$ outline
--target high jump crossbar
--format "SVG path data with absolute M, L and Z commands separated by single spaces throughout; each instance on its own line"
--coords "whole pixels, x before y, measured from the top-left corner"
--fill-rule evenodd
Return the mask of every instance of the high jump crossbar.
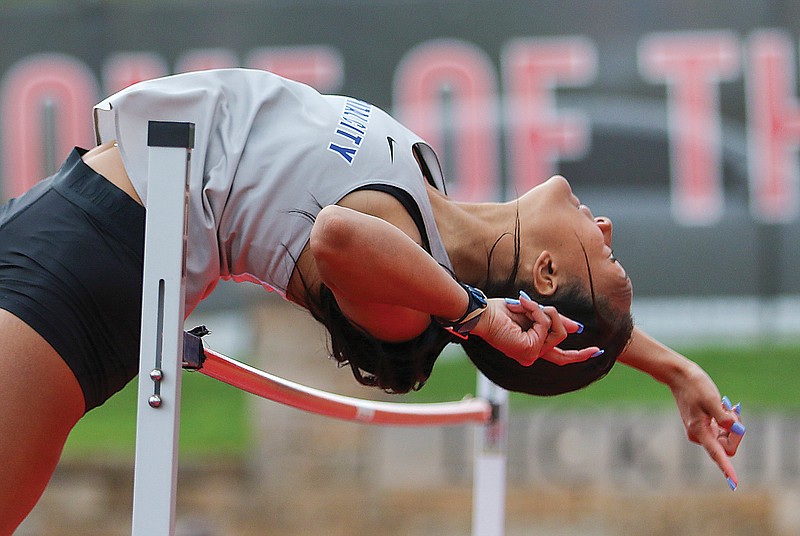
M 260 370 L 205 347 L 193 340 L 195 336 L 190 333 L 185 333 L 183 369 L 194 369 L 208 376 L 260 397 L 308 412 L 339 419 L 377 425 L 431 426 L 475 423 L 486 424 L 491 423 L 498 409 L 485 399 L 477 398 L 468 398 L 461 401 L 438 403 L 404 403 L 373 401 L 331 393 L 303 385 Z M 202 360 L 192 359 L 199 354 L 195 350 L 187 353 L 186 349 L 199 346 Z
M 175 528 L 175 502 L 177 482 L 177 449 L 182 368 L 193 369 L 255 395 L 319 415 L 369 424 L 435 426 L 470 423 L 476 425 L 473 476 L 473 536 L 503 536 L 505 524 L 505 487 L 508 413 L 507 393 L 478 374 L 478 397 L 455 402 L 419 404 L 370 401 L 326 392 L 299 384 L 257 369 L 204 347 L 199 335 L 183 331 L 185 287 L 185 258 L 187 239 L 187 209 L 192 150 L 194 143 L 194 123 L 150 121 L 148 125 L 149 162 L 142 305 L 142 327 L 137 410 L 137 426 L 132 536 L 173 536 Z

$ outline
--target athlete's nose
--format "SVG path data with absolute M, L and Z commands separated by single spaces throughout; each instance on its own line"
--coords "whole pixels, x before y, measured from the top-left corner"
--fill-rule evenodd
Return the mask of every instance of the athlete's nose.
M 604 241 L 606 245 L 611 246 L 612 240 L 613 230 L 613 226 L 612 222 L 609 218 L 605 217 L 595 217 L 594 220 L 600 229 L 604 237 Z

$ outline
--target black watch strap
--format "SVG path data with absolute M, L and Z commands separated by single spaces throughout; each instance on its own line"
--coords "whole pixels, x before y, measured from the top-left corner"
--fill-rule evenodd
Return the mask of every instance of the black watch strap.
M 466 284 L 458 282 L 467 292 L 469 296 L 469 303 L 466 311 L 459 319 L 452 321 L 445 320 L 434 316 L 434 319 L 440 326 L 460 338 L 466 339 L 471 331 L 477 326 L 481 316 L 487 307 L 487 299 L 484 293 L 479 289 Z

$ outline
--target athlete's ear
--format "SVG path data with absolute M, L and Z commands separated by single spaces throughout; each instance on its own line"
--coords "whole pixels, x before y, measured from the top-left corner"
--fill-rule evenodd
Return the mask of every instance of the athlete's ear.
M 543 250 L 534 263 L 532 276 L 534 288 L 536 289 L 537 293 L 543 296 L 551 296 L 556 292 L 558 285 L 558 272 L 555 260 L 549 251 Z

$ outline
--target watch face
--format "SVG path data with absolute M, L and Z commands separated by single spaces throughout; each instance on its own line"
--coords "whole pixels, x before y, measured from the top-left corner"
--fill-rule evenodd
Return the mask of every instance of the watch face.
M 487 299 L 485 295 L 481 290 L 471 286 L 465 285 L 471 295 L 479 305 L 484 309 L 487 305 Z

